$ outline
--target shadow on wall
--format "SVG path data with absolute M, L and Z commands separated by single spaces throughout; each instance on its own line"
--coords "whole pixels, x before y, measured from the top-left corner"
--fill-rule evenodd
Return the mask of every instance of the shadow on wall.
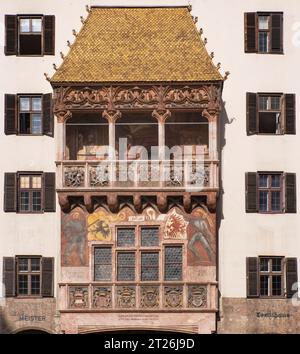
M 4 308 L 2 307 L 0 307 L 0 334 L 8 334 L 12 332 L 13 330 L 11 326 L 9 324 L 7 320 L 4 312 Z

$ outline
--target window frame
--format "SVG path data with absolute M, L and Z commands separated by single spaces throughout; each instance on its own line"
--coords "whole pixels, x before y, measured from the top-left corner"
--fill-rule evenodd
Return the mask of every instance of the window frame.
M 42 256 L 24 256 L 20 255 L 15 257 L 16 271 L 16 297 L 21 298 L 41 298 L 42 296 Z M 27 275 L 27 281 L 28 291 L 27 295 L 25 294 L 20 294 L 19 291 L 20 288 L 19 283 L 19 275 Z M 32 275 L 39 275 L 40 279 L 39 294 L 32 294 L 31 279 Z M 27 259 L 28 261 L 28 271 L 20 271 L 19 268 L 19 263 L 20 259 Z M 32 271 L 31 266 L 32 259 L 39 259 L 39 271 Z
M 285 182 L 284 173 L 282 172 L 270 172 L 258 171 L 256 176 L 257 180 L 257 209 L 259 214 L 283 214 L 284 212 L 285 189 L 284 186 L 285 186 Z M 280 210 L 271 210 L 271 200 L 272 192 L 277 192 L 275 191 L 280 191 Z M 266 211 L 262 210 L 260 210 L 260 191 L 268 192 L 267 201 L 267 209 Z M 273 175 L 280 175 L 280 187 L 272 187 L 271 184 L 271 180 Z M 260 187 L 259 182 L 259 180 L 261 175 L 267 175 L 268 177 L 268 186 L 266 187 Z
M 40 57 L 44 56 L 44 15 L 40 14 L 20 14 L 22 15 L 17 15 L 17 52 L 16 56 L 19 57 Z M 41 37 L 41 54 L 21 54 L 20 51 L 20 35 L 40 35 Z M 30 20 L 30 24 L 32 23 L 32 19 L 41 19 L 41 32 L 36 33 L 36 32 L 21 33 L 20 28 L 20 19 L 28 19 Z
M 285 285 L 286 268 L 285 265 L 285 257 L 281 256 L 259 256 L 258 259 L 258 297 L 267 299 L 274 298 L 286 298 Z M 273 288 L 272 281 L 273 276 L 278 276 L 280 275 L 281 277 L 281 294 L 279 295 L 273 295 L 272 292 Z M 268 295 L 261 295 L 261 285 L 260 280 L 262 276 L 267 276 L 268 278 Z M 273 259 L 280 259 L 281 261 L 281 271 L 273 271 L 272 268 L 272 263 Z M 261 263 L 262 259 L 267 259 L 268 261 L 268 271 L 261 271 Z
M 260 54 L 270 54 L 271 36 L 271 13 L 261 14 L 263 13 L 257 13 L 257 53 Z M 260 33 L 267 33 L 267 51 L 261 51 L 260 48 L 260 40 L 259 42 L 260 37 Z M 259 18 L 261 17 L 268 17 L 268 29 L 260 29 L 259 26 Z
M 20 214 L 43 214 L 44 212 L 44 183 L 43 172 L 18 172 L 17 175 L 17 213 Z M 27 211 L 22 211 L 20 210 L 21 200 L 21 193 L 23 190 L 29 192 L 29 210 Z M 35 192 L 37 191 L 41 192 L 41 210 L 37 211 L 33 211 L 33 192 Z M 29 188 L 21 188 L 20 181 L 21 181 L 21 177 L 29 177 L 30 179 L 30 184 Z M 33 188 L 32 185 L 32 177 L 41 177 L 41 188 Z
M 285 114 L 284 110 L 285 104 L 285 96 L 283 93 L 269 92 L 258 92 L 257 95 L 257 115 L 256 119 L 257 131 L 257 135 L 267 135 L 269 136 L 284 135 L 285 127 Z M 277 133 L 269 133 L 261 132 L 260 129 L 260 113 L 280 113 L 279 122 L 279 132 Z M 280 105 L 279 110 L 275 110 L 271 109 L 263 110 L 260 109 L 260 98 L 262 97 L 267 97 L 268 99 L 272 99 L 272 97 L 279 97 L 280 103 Z
M 19 94 L 17 94 L 17 135 L 20 136 L 43 136 L 44 125 L 43 98 L 43 94 L 41 93 L 23 93 Z M 21 133 L 20 124 L 20 117 L 21 113 L 20 100 L 22 98 L 29 98 L 30 100 L 30 110 L 23 113 L 29 113 L 30 115 L 30 133 Z M 32 131 L 32 114 L 36 114 L 34 113 L 40 113 L 41 117 L 41 133 L 37 134 L 33 134 Z M 39 111 L 33 111 L 32 108 L 32 98 L 40 98 L 41 100 L 41 110 Z

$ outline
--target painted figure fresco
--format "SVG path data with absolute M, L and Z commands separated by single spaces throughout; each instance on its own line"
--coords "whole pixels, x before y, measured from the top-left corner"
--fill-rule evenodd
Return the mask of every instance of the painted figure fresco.
M 63 215 L 62 220 L 62 266 L 84 266 L 88 265 L 87 249 L 86 226 L 86 218 L 83 209 L 77 208 L 67 215 Z

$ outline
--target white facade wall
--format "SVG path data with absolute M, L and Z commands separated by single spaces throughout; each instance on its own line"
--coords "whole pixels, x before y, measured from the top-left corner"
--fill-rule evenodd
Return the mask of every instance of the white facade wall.
M 207 49 L 215 52 L 214 62 L 222 62 L 221 72 L 228 70 L 232 73 L 224 84 L 223 97 L 228 118 L 233 123 L 225 122 L 225 142 L 222 153 L 223 216 L 219 232 L 219 277 L 221 294 L 225 297 L 246 297 L 246 256 L 279 255 L 300 258 L 300 219 L 298 214 L 264 215 L 245 213 L 245 172 L 252 172 L 262 170 L 294 172 L 297 174 L 297 183 L 300 187 L 300 132 L 298 123 L 297 135 L 269 136 L 246 136 L 246 92 L 280 92 L 296 94 L 296 106 L 300 108 L 300 90 L 299 69 L 300 47 L 300 35 L 295 32 L 296 26 L 300 27 L 300 4 L 298 0 L 241 1 L 237 0 L 194 0 L 192 14 L 200 19 L 197 26 L 204 29 L 204 37 L 208 38 Z M 0 114 L 1 118 L 0 141 L 1 160 L 0 169 L 0 187 L 2 192 L 4 172 L 12 172 L 25 170 L 54 172 L 56 155 L 55 139 L 46 136 L 34 137 L 5 136 L 4 131 L 4 93 L 51 93 L 51 86 L 44 78 L 43 73 L 53 74 L 52 63 L 60 64 L 61 60 L 59 52 L 67 52 L 66 40 L 73 41 L 72 29 L 79 30 L 81 26 L 80 15 L 86 16 L 85 5 L 121 5 L 126 6 L 169 5 L 186 5 L 187 1 L 98 1 L 76 0 L 7 0 L 1 1 L 0 34 L 0 72 L 1 76 L 0 95 Z M 26 254 L 49 256 L 56 257 L 56 266 L 58 262 L 60 239 L 60 208 L 57 204 L 57 212 L 37 215 L 26 215 L 3 212 L 3 193 L 0 192 L 0 272 L 2 276 L 2 257 Z M 28 57 L 4 56 L 4 18 L 4 14 L 33 14 L 56 15 L 56 34 L 55 38 L 56 56 Z M 244 54 L 244 12 L 282 11 L 284 15 L 284 55 L 260 54 Z M 300 202 L 300 188 L 296 199 Z M 0 282 L 0 294 L 2 294 L 2 282 Z

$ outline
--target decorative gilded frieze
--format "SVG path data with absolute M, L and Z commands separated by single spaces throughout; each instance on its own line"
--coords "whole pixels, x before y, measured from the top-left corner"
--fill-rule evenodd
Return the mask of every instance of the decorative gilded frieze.
M 211 116 L 221 110 L 221 89 L 219 85 L 208 84 L 198 85 L 174 86 L 134 86 L 126 87 L 122 86 L 112 87 L 58 87 L 54 89 L 54 112 L 58 117 L 59 121 L 62 121 L 70 116 L 70 111 L 81 109 L 87 110 L 92 109 L 103 110 L 107 112 L 103 117 L 110 116 L 114 116 L 116 120 L 120 114 L 119 110 L 126 109 L 151 109 L 159 113 L 162 112 L 169 114 L 169 109 L 197 109 L 206 110 Z M 113 115 L 110 112 L 114 112 Z

